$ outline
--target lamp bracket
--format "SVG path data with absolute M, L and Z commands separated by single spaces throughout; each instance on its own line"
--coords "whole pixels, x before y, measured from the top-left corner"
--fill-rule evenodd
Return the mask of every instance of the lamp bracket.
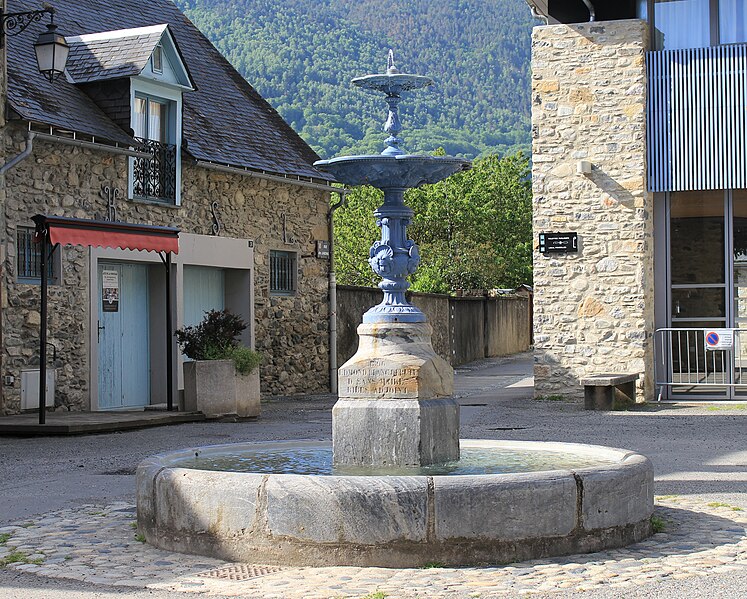
M 53 22 L 55 10 L 51 7 L 40 10 L 33 11 L 10 13 L 0 13 L 0 48 L 4 47 L 5 35 L 17 35 L 21 33 L 33 23 L 41 21 L 45 14 L 50 14 L 50 22 Z

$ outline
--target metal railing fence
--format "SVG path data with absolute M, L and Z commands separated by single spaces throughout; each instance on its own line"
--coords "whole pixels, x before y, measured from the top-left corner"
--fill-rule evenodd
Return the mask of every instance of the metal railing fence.
M 665 389 L 669 389 L 672 394 L 688 394 L 704 399 L 712 397 L 728 398 L 740 391 L 747 397 L 747 328 L 662 328 L 655 331 L 655 352 L 656 358 L 655 383 L 658 390 L 658 400 L 661 400 Z

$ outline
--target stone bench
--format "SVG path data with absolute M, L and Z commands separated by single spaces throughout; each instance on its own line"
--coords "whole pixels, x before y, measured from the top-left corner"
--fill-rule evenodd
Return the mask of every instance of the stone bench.
M 635 403 L 635 384 L 640 374 L 603 374 L 587 376 L 580 379 L 580 384 L 584 386 L 584 406 L 586 410 L 612 410 L 631 405 Z

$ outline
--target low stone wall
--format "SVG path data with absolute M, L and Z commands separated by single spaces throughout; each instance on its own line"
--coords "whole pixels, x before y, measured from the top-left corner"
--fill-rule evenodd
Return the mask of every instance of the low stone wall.
M 453 297 L 437 294 L 408 293 L 408 299 L 425 313 L 433 329 L 432 344 L 436 353 L 454 366 L 482 358 L 506 355 L 527 351 L 531 344 L 530 303 L 526 297 L 505 296 L 496 298 L 486 297 Z M 342 365 L 354 354 L 358 347 L 357 327 L 360 323 L 364 312 L 381 301 L 381 291 L 371 288 L 348 286 L 337 286 L 337 351 L 338 365 Z

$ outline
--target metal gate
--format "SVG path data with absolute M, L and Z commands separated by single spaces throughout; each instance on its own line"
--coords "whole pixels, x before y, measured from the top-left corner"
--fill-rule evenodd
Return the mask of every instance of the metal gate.
M 731 328 L 660 328 L 655 333 L 655 346 L 656 364 L 655 375 L 658 400 L 665 398 L 692 399 L 747 399 L 747 338 L 741 339 L 747 333 L 747 329 Z

